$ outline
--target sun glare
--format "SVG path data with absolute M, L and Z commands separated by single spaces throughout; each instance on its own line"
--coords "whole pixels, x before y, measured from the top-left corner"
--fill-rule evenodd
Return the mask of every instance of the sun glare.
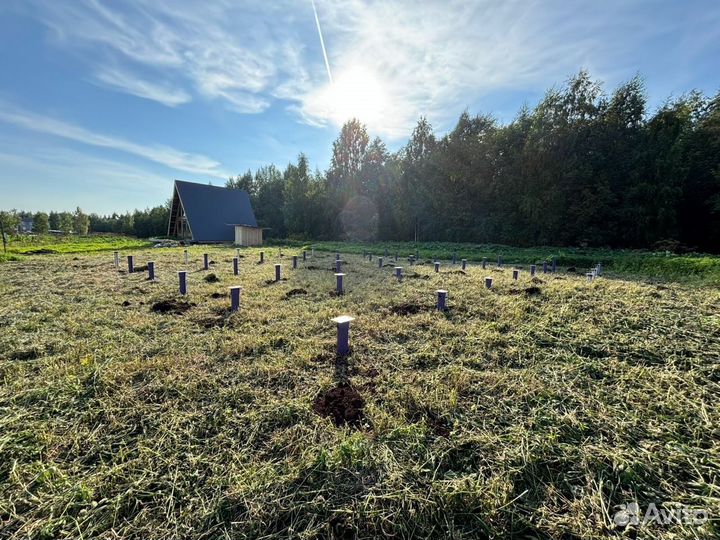
M 339 125 L 352 118 L 356 118 L 369 125 L 377 125 L 381 119 L 386 103 L 384 92 L 379 80 L 368 70 L 359 67 L 355 67 L 340 73 L 326 90 L 325 97 L 326 101 L 325 105 L 329 110 L 331 118 Z

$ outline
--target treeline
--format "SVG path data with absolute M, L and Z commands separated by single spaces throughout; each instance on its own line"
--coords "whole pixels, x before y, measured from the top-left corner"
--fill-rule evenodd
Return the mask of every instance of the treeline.
M 163 205 L 123 214 L 113 214 L 108 216 L 90 215 L 90 228 L 91 232 L 108 233 L 115 233 L 132 235 L 142 238 L 167 235 L 169 216 L 169 202 Z
M 52 212 L 48 213 L 42 212 L 32 213 L 32 212 L 12 210 L 8 211 L 0 211 L 0 222 L 3 231 L 7 234 L 13 234 L 17 232 L 32 232 L 36 234 L 45 234 L 52 230 L 68 234 L 74 233 L 83 235 L 89 233 L 89 216 L 78 207 L 74 212 Z M 30 222 L 32 226 L 31 230 L 23 230 L 21 224 L 23 221 Z
M 355 119 L 344 125 L 334 145 L 331 165 L 325 173 L 312 172 L 303 154 L 282 172 L 273 165 L 229 179 L 226 185 L 248 190 L 260 225 L 268 228 L 268 236 L 334 239 L 493 242 L 517 245 L 581 245 L 619 247 L 648 247 L 659 241 L 672 241 L 710 251 L 720 251 L 720 93 L 711 98 L 695 92 L 670 100 L 651 115 L 647 110 L 647 97 L 641 78 L 634 78 L 608 94 L 583 71 L 561 87 L 550 90 L 535 108 L 523 107 L 512 122 L 503 125 L 491 116 L 462 113 L 455 128 L 438 138 L 425 118 L 419 121 L 405 147 L 391 154 L 379 138 L 370 139 L 365 127 Z
M 266 228 L 266 236 L 278 238 L 321 239 L 454 241 L 519 245 L 548 245 L 618 247 L 651 247 L 658 242 L 720 252 L 720 93 L 710 98 L 696 91 L 668 101 L 652 114 L 648 113 L 646 93 L 641 78 L 634 78 L 608 94 L 583 71 L 561 87 L 550 90 L 534 108 L 523 107 L 512 122 L 503 125 L 489 115 L 462 114 L 453 130 L 439 138 L 425 119 L 420 119 L 406 145 L 393 154 L 356 119 L 345 124 L 334 144 L 331 165 L 326 172 L 313 171 L 304 154 L 282 171 L 272 164 L 229 179 L 226 186 L 248 190 L 260 226 Z M 0 212 L 5 231 L 15 231 L 21 219 L 32 219 L 34 232 L 57 230 L 69 233 L 108 232 L 148 237 L 166 235 L 170 202 L 154 208 L 106 216 L 81 212 Z
M 57 231 L 64 234 L 72 234 L 85 235 L 89 233 L 111 233 L 132 235 L 143 238 L 166 235 L 168 226 L 169 210 L 169 202 L 164 205 L 127 213 L 102 216 L 94 213 L 86 214 L 78 207 L 75 212 L 32 212 L 12 210 L 0 212 L 0 221 L 6 234 L 14 233 L 19 230 L 22 221 L 32 221 L 32 230 L 23 232 L 31 232 L 35 234 L 45 234 L 51 231 Z

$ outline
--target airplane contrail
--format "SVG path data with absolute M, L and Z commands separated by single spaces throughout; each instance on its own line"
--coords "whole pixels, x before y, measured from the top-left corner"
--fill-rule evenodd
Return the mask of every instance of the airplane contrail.
M 322 33 L 318 16 L 314 0 L 311 0 L 320 42 L 329 80 L 332 85 L 333 81 L 329 63 L 327 54 Z

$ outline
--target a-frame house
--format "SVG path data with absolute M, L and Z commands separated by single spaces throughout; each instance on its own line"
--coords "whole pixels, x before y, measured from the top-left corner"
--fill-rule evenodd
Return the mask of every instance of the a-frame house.
M 234 242 L 240 245 L 262 245 L 262 231 L 258 227 L 248 193 L 242 190 L 176 180 L 174 184 L 173 195 L 168 228 L 168 236 L 187 241 L 201 243 L 213 243 Z

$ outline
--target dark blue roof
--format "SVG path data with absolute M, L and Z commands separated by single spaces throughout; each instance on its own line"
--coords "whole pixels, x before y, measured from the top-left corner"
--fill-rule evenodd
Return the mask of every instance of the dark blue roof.
M 234 225 L 244 225 L 257 228 L 257 223 L 250 202 L 248 193 L 244 190 L 227 188 L 176 180 L 175 186 L 186 215 L 189 226 L 192 233 L 192 240 L 199 242 L 214 242 L 235 241 Z

